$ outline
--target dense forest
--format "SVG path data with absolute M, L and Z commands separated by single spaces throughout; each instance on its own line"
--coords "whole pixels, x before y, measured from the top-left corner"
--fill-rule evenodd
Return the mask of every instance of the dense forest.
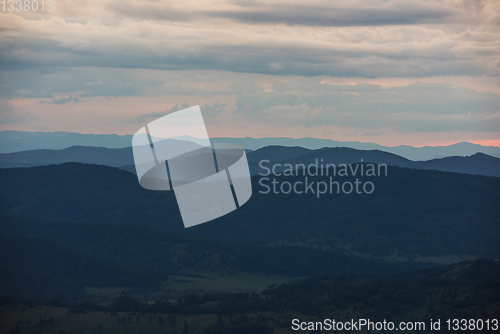
M 492 260 L 499 257 L 500 218 L 500 178 L 390 167 L 387 174 L 368 178 L 376 187 L 372 194 L 261 194 L 260 176 L 252 177 L 253 197 L 244 206 L 225 216 L 194 228 L 184 229 L 173 192 L 154 192 L 140 188 L 135 175 L 123 170 L 104 166 L 69 163 L 60 165 L 0 170 L 0 263 L 1 333 L 110 333 L 127 331 L 149 333 L 278 333 L 290 331 L 291 319 L 314 321 L 324 318 L 427 321 L 431 318 L 460 317 L 490 319 L 499 317 L 499 263 Z M 278 182 L 299 182 L 305 179 L 300 175 L 275 177 Z M 340 182 L 355 182 L 355 176 L 339 177 Z M 311 176 L 308 181 L 322 181 L 321 176 Z
M 204 293 L 184 295 L 175 299 L 158 299 L 146 302 L 135 296 L 126 294 L 119 297 L 107 305 L 97 304 L 91 301 L 67 302 L 56 300 L 27 300 L 3 299 L 1 308 L 7 308 L 11 305 L 22 303 L 25 309 L 43 304 L 48 313 L 50 307 L 64 308 L 65 314 L 55 318 L 40 315 L 40 321 L 33 324 L 23 323 L 23 327 L 41 330 L 58 328 L 57 323 L 65 321 L 72 315 L 86 314 L 96 328 L 102 327 L 102 319 L 107 319 L 113 327 L 126 331 L 128 327 L 138 329 L 155 324 L 156 332 L 221 334 L 230 333 L 269 333 L 290 331 L 292 319 L 303 319 L 307 321 L 321 321 L 328 318 L 343 321 L 354 319 L 369 319 L 374 322 L 383 320 L 397 322 L 402 320 L 429 323 L 430 319 L 500 319 L 500 263 L 489 260 L 475 260 L 446 266 L 398 274 L 382 275 L 341 274 L 337 275 L 324 275 L 272 286 L 259 293 Z M 13 325 L 14 331 L 21 328 L 18 323 Z M 181 327 L 182 331 L 167 330 Z M 208 318 L 213 321 L 201 321 Z
M 28 168 L 0 169 L 0 214 L 37 220 L 148 226 L 188 236 L 241 243 L 266 245 L 282 243 L 331 249 L 342 252 L 353 252 L 384 257 L 401 254 L 426 256 L 465 255 L 488 257 L 499 257 L 500 226 L 498 220 L 500 209 L 496 202 L 500 195 L 500 178 L 433 171 L 408 169 L 388 166 L 388 176 L 366 177 L 360 181 L 370 181 L 376 186 L 373 194 L 328 194 L 317 198 L 315 194 L 261 194 L 260 176 L 252 177 L 253 193 L 251 200 L 239 209 L 225 216 L 191 229 L 184 229 L 173 192 L 158 192 L 141 189 L 134 174 L 111 167 L 71 163 L 67 164 Z M 280 182 L 304 182 L 303 176 L 281 176 L 276 178 Z M 354 177 L 338 177 L 339 182 L 354 182 Z M 309 182 L 323 180 L 322 177 L 309 177 Z
M 0 225 L 0 254 L 3 258 L 1 266 L 3 270 L 1 291 L 3 295 L 47 298 L 51 296 L 65 299 L 84 298 L 84 287 L 89 286 L 127 286 L 153 289 L 173 275 L 188 275 L 200 271 L 223 272 L 241 272 L 267 275 L 276 274 L 291 277 L 303 277 L 313 275 L 343 273 L 381 273 L 396 272 L 429 266 L 429 264 L 408 261 L 395 263 L 349 255 L 331 251 L 306 247 L 287 245 L 264 246 L 260 245 L 243 245 L 221 241 L 189 237 L 151 228 L 129 225 L 116 225 L 31 221 L 3 216 Z

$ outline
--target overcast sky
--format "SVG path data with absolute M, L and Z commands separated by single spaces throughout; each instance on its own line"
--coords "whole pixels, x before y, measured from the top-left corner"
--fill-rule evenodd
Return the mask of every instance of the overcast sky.
M 133 134 L 143 125 L 171 111 L 187 106 L 201 105 L 210 136 L 247 137 L 313 137 L 349 141 L 373 142 L 393 146 L 403 144 L 416 146 L 449 144 L 461 141 L 500 146 L 500 1 L 446 0 L 431 1 L 399 0 L 307 1 L 195 1 L 53 0 L 53 11 L 21 12 L 15 10 L 0 13 L 0 130 L 46 131 Z

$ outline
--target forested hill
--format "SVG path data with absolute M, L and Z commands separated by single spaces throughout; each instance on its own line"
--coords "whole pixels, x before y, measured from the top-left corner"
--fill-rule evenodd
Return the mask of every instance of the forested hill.
M 158 228 L 187 235 L 250 244 L 284 244 L 327 248 L 335 251 L 360 253 L 379 256 L 420 255 L 428 256 L 461 255 L 499 257 L 500 211 L 497 201 L 500 196 L 500 178 L 390 167 L 386 176 L 360 178 L 362 182 L 373 182 L 375 189 L 372 194 L 305 194 L 261 193 L 266 190 L 260 176 L 253 177 L 253 196 L 244 206 L 226 216 L 190 229 L 184 229 L 173 192 L 148 191 L 141 188 L 133 174 L 111 167 L 71 163 L 59 165 L 29 168 L 0 170 L 0 214 L 40 220 L 113 224 L 128 224 Z M 304 182 L 304 176 L 276 177 L 277 182 Z M 355 177 L 338 177 L 339 182 L 354 182 Z M 325 177 L 309 177 L 309 182 L 328 181 Z
M 308 165 L 317 161 L 324 164 L 347 164 L 358 163 L 362 161 L 367 162 L 385 164 L 392 166 L 445 171 L 490 176 L 500 176 L 500 158 L 481 153 L 476 153 L 469 156 L 451 156 L 443 158 L 436 158 L 424 161 L 413 161 L 396 154 L 381 150 L 362 150 L 344 147 L 309 149 L 301 147 L 267 146 L 254 151 L 247 151 L 247 156 L 251 173 L 252 175 L 264 172 L 258 164 L 262 161 L 268 161 L 272 164 L 280 164 L 278 171 L 283 170 L 283 165 L 290 164 L 294 166 L 298 164 Z M 0 153 L 0 168 L 31 167 L 71 162 L 100 164 L 115 167 L 120 167 L 135 174 L 133 155 L 131 147 L 110 149 L 112 148 L 73 146 L 68 148 L 57 150 L 41 149 L 4 154 Z M 172 147 L 182 146 L 182 141 L 172 141 Z

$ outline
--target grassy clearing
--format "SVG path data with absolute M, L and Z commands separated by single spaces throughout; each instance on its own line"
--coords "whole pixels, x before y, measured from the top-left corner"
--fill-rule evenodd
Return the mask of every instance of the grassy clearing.
M 182 291 L 198 291 L 202 290 L 208 292 L 223 292 L 262 291 L 272 284 L 279 284 L 298 279 L 296 278 L 289 278 L 284 276 L 272 275 L 268 276 L 264 275 L 259 275 L 238 273 L 230 275 L 221 275 L 220 273 L 206 272 L 201 272 L 193 276 L 202 276 L 203 278 L 199 277 L 185 276 L 174 276 L 167 281 L 163 282 L 162 286 L 165 290 Z
M 85 292 L 90 296 L 96 298 L 101 298 L 105 297 L 106 298 L 119 296 L 125 293 L 129 290 L 129 287 L 102 287 L 104 288 L 96 287 L 86 287 Z

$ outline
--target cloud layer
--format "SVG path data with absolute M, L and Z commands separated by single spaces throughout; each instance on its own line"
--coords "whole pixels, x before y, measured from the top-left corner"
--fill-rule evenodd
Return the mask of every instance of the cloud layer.
M 444 75 L 500 76 L 499 6 L 496 2 L 472 1 L 410 1 L 361 1 L 349 2 L 350 7 L 340 6 L 341 2 L 312 4 L 308 2 L 291 5 L 276 3 L 256 4 L 215 2 L 200 6 L 182 2 L 124 2 L 108 1 L 89 3 L 77 11 L 79 4 L 72 2 L 58 2 L 59 8 L 52 14 L 36 18 L 14 12 L 1 15 L 0 26 L 2 33 L 0 64 L 2 70 L 18 70 L 59 66 L 71 67 L 82 66 L 182 70 L 202 69 L 286 75 L 290 74 L 308 76 L 324 75 L 346 77 L 370 77 L 405 76 L 420 77 Z M 94 6 L 96 11 L 88 12 Z
M 364 131 L 427 132 L 472 131 L 497 131 L 500 127 L 500 96 L 487 92 L 480 93 L 463 87 L 453 87 L 449 84 L 416 83 L 407 86 L 385 88 L 374 84 L 340 85 L 323 84 L 315 79 L 306 79 L 297 81 L 274 83 L 271 91 L 263 91 L 261 87 L 240 88 L 234 111 L 249 117 L 265 118 L 301 124 L 307 127 L 315 127 L 325 125 L 345 126 Z
M 41 121 L 48 105 L 63 109 L 69 114 L 79 112 L 87 105 L 97 106 L 99 99 L 163 99 L 168 105 L 124 114 L 118 123 L 131 128 L 187 104 L 200 104 L 210 121 L 223 123 L 227 119 L 261 123 L 271 129 L 276 124 L 297 128 L 342 127 L 358 133 L 405 133 L 448 133 L 453 131 L 494 133 L 498 138 L 500 99 L 500 2 L 469 0 L 416 0 L 288 1 L 145 1 L 91 0 L 84 2 L 58 0 L 52 12 L 0 12 L 0 106 L 4 114 L 0 121 L 2 125 L 31 124 L 32 128 L 51 127 Z M 86 122 L 83 114 L 79 120 L 83 131 L 95 125 L 95 118 Z M 367 83 L 388 78 L 404 80 L 390 85 Z M 110 111 L 105 118 L 116 123 L 117 111 Z M 458 77 L 472 83 L 463 88 L 454 78 Z M 485 83 L 475 90 L 474 83 L 483 78 Z M 442 77 L 451 78 L 447 84 Z

